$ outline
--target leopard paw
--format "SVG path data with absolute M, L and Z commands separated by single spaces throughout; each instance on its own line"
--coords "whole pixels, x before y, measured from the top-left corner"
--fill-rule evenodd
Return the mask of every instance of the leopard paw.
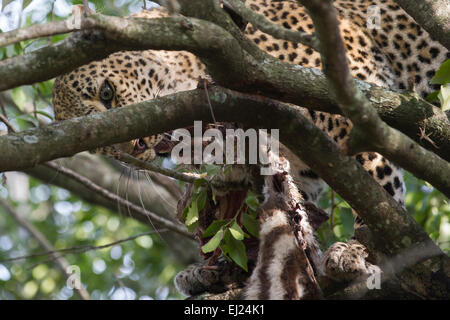
M 348 243 L 338 242 L 329 247 L 327 251 L 323 254 L 322 266 L 324 273 L 330 278 L 337 281 L 350 281 L 358 279 L 358 278 L 367 277 L 375 273 L 381 273 L 381 269 L 377 266 L 367 261 L 368 255 L 366 248 L 356 240 L 350 240 Z
M 175 286 L 179 292 L 186 296 L 190 296 L 198 294 L 205 292 L 216 283 L 220 281 L 219 271 L 214 268 L 210 268 L 204 265 L 198 263 L 190 265 L 187 269 L 180 272 L 175 276 L 174 281 Z

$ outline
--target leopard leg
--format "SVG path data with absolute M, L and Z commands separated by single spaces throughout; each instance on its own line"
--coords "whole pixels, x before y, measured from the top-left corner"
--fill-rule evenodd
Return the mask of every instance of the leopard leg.
M 352 239 L 348 243 L 338 242 L 330 246 L 323 256 L 322 265 L 323 270 L 325 270 L 326 275 L 336 281 L 349 281 L 360 278 L 369 276 L 375 273 L 380 273 L 381 269 L 377 266 L 369 262 L 367 259 L 369 255 L 366 248 L 356 240 Z
M 212 268 L 208 268 L 207 269 L 205 265 L 198 263 L 187 266 L 188 268 L 180 272 L 175 276 L 174 281 L 175 286 L 179 292 L 186 296 L 190 296 L 202 293 L 206 291 L 215 283 L 219 281 L 220 275 L 220 271 L 216 269 Z
M 177 274 L 174 279 L 174 284 L 178 291 L 184 295 L 189 296 L 201 294 L 206 292 L 211 293 L 220 293 L 230 289 L 243 287 L 248 277 L 248 273 L 235 264 L 228 261 L 223 257 L 219 257 L 216 262 L 212 265 L 197 263 L 191 265 L 186 269 Z
M 371 244 L 368 249 L 361 243 L 368 244 L 365 240 L 371 236 L 366 234 L 371 232 L 358 215 L 353 209 L 355 221 L 354 223 L 355 235 L 348 243 L 338 242 L 329 247 L 323 257 L 322 266 L 325 274 L 332 279 L 339 281 L 347 281 L 372 274 L 376 272 L 381 272 L 380 268 L 370 262 L 379 262 L 380 256 Z M 387 159 L 376 153 L 362 153 L 355 156 L 356 159 L 381 186 L 398 202 L 404 206 L 404 186 L 402 171 L 387 160 Z M 372 261 L 368 261 L 369 253 Z

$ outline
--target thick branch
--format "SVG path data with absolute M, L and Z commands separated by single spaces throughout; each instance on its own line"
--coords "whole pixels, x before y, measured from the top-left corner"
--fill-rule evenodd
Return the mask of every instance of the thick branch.
M 270 57 L 263 61 L 256 60 L 242 49 L 239 42 L 223 29 L 211 23 L 191 18 L 170 18 L 146 20 L 138 19 L 124 19 L 93 14 L 84 20 L 86 26 L 96 26 L 106 32 L 93 31 L 74 34 L 58 44 L 43 48 L 22 56 L 0 61 L 0 77 L 5 80 L 0 83 L 0 91 L 20 85 L 47 80 L 90 61 L 103 58 L 115 51 L 124 50 L 160 49 L 177 50 L 186 49 L 198 55 L 207 65 L 216 82 L 241 91 L 262 93 L 267 96 L 313 109 L 334 113 L 341 113 L 336 100 L 330 92 L 325 78 L 320 71 L 284 63 Z M 361 81 L 357 81 L 359 87 L 386 121 L 444 158 L 450 161 L 450 122 L 445 113 L 441 110 L 412 94 L 399 94 Z M 421 128 L 425 128 L 438 149 L 418 136 Z
M 431 153 L 422 159 L 421 155 L 425 150 L 412 142 L 412 140 L 390 127 L 381 120 L 366 98 L 361 94 L 350 75 L 350 71 L 347 62 L 345 47 L 340 35 L 336 13 L 331 0 L 311 0 L 302 2 L 308 10 L 315 26 L 316 33 L 320 40 L 322 58 L 325 73 L 345 115 L 351 119 L 354 126 L 350 135 L 349 146 L 350 151 L 354 151 L 363 143 L 367 144 L 390 159 L 407 169 L 411 168 L 410 163 L 416 161 L 429 161 L 428 156 L 436 156 Z M 413 289 L 429 297 L 447 297 L 449 293 L 446 287 L 449 282 L 450 276 L 448 270 L 449 260 L 443 253 L 439 254 L 437 249 L 432 243 L 431 239 L 423 238 L 421 242 L 404 236 L 400 241 L 410 243 L 403 249 L 410 249 L 417 246 L 416 251 L 423 251 L 429 254 L 430 259 L 420 259 L 418 264 L 414 263 L 417 267 L 409 270 L 401 274 L 405 286 L 420 284 Z M 435 281 L 430 285 L 425 284 L 421 279 L 429 278 L 430 272 L 423 260 L 427 260 L 437 266 L 439 271 L 443 276 L 443 281 Z M 450 164 L 444 161 L 446 165 L 433 172 L 428 172 L 430 179 L 440 179 L 439 175 L 445 175 L 450 168 Z M 450 177 L 445 177 L 440 187 L 447 196 L 450 196 Z M 370 222 L 367 226 L 378 236 L 377 241 L 383 241 L 380 236 L 388 236 Z M 368 217 L 360 214 L 365 222 L 376 217 L 372 215 Z M 394 220 L 393 225 L 399 228 L 401 221 Z M 353 206 L 350 199 L 349 204 L 359 213 L 359 209 Z M 393 217 L 386 217 L 387 222 Z M 390 246 L 396 243 L 391 241 Z M 406 265 L 406 261 L 401 262 Z
M 348 145 L 350 154 L 371 150 L 379 152 L 392 161 L 423 179 L 429 181 L 446 195 L 450 197 L 450 171 L 450 164 L 437 156 L 416 144 L 408 137 L 384 123 L 368 100 L 359 89 L 350 74 L 344 44 L 341 38 L 336 11 L 330 0 L 301 1 L 309 11 L 315 26 L 316 33 L 320 40 L 322 61 L 324 61 L 324 71 L 334 92 L 342 110 L 346 116 L 352 120 L 354 126 L 351 132 Z M 421 161 L 424 166 L 432 166 L 442 162 L 443 167 L 438 165 L 434 170 L 428 170 L 426 177 L 421 174 L 416 165 L 416 161 Z
M 418 22 L 417 23 L 427 31 L 432 37 L 438 41 L 450 51 L 450 2 L 447 0 L 393 0 Z
M 113 109 L 103 113 L 78 118 L 49 125 L 40 129 L 33 129 L 0 137 L 0 146 L 3 151 L 0 155 L 0 171 L 21 170 L 52 159 L 69 156 L 82 151 L 95 149 L 96 147 L 109 145 L 178 128 L 189 126 L 195 120 L 199 120 L 204 108 L 209 112 L 209 107 L 206 103 L 203 90 L 180 93 L 124 108 Z M 428 151 L 422 150 L 413 156 L 419 160 L 408 164 L 408 168 L 420 178 L 428 181 L 449 196 L 450 164 Z M 277 118 L 278 114 L 277 110 L 267 110 L 268 113 L 258 113 L 258 109 L 262 108 L 265 104 L 251 96 L 244 96 L 235 92 L 219 88 L 212 91 L 213 98 L 221 97 L 228 98 L 231 105 L 211 101 L 216 114 L 217 109 L 231 109 L 238 101 L 242 105 L 253 104 L 254 110 L 253 119 L 242 118 L 230 120 L 246 123 L 253 122 L 256 114 L 264 115 L 272 120 L 269 127 L 284 128 Z M 411 141 L 413 149 L 419 149 L 418 145 Z M 230 115 L 225 115 L 223 121 L 229 121 Z M 255 117 L 263 123 L 263 117 Z M 209 117 L 204 117 L 204 121 L 208 121 Z
M 300 110 L 296 107 L 258 96 L 250 96 L 219 88 L 209 88 L 210 98 L 217 120 L 223 122 L 242 122 L 248 127 L 259 128 L 280 128 L 280 140 L 320 176 L 354 208 L 378 238 L 381 250 L 389 254 L 396 254 L 414 245 L 431 247 L 430 254 L 445 263 L 447 258 L 409 214 L 405 212 L 391 196 L 352 158 L 341 154 L 337 146 L 323 132 L 302 116 Z M 112 109 L 102 113 L 65 121 L 40 128 L 0 137 L 0 146 L 2 150 L 0 157 L 0 171 L 15 170 L 54 158 L 71 155 L 80 151 L 151 135 L 177 128 L 190 126 L 194 120 L 210 121 L 210 109 L 206 102 L 204 90 L 194 90 L 160 98 L 122 108 Z M 442 173 L 450 172 L 443 168 Z M 428 272 L 425 268 L 424 275 Z
M 258 96 L 250 96 L 220 88 L 209 88 L 211 100 L 218 121 L 244 123 L 249 127 L 280 128 L 280 139 L 326 181 L 353 206 L 368 224 L 372 224 L 375 230 L 383 229 L 387 239 L 401 235 L 414 226 L 415 233 L 408 232 L 409 241 L 418 242 L 428 238 L 421 228 L 398 205 L 352 158 L 342 155 L 332 141 L 321 131 L 303 117 L 298 108 Z M 3 152 L 0 155 L 0 171 L 19 170 L 55 158 L 71 155 L 80 151 L 129 140 L 191 125 L 194 120 L 202 119 L 206 121 L 210 120 L 210 111 L 205 99 L 203 90 L 194 90 L 160 98 L 122 108 L 113 109 L 102 113 L 60 122 L 43 128 L 29 130 L 0 137 L 0 145 Z M 404 247 L 406 242 L 391 241 L 399 248 Z M 443 167 L 442 173 L 450 171 Z M 353 181 L 343 185 L 342 181 Z

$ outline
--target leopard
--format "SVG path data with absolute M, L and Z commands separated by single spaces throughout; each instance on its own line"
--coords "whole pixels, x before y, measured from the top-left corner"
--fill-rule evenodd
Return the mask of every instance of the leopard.
M 429 83 L 441 64 L 450 57 L 450 52 L 414 21 L 412 17 L 392 0 L 335 0 L 334 5 L 337 10 L 340 30 L 345 46 L 352 76 L 357 79 L 396 91 L 408 90 L 418 92 L 422 97 L 439 88 Z M 53 102 L 56 121 L 92 114 L 178 92 L 197 88 L 200 79 L 209 77 L 207 68 L 194 54 L 184 51 L 145 50 L 141 51 L 123 51 L 114 53 L 102 60 L 92 62 L 54 79 Z M 320 263 L 315 262 L 314 269 L 337 281 L 352 279 L 379 271 L 369 260 L 366 247 L 353 238 L 349 243 L 338 242 L 329 247 L 324 253 Z M 268 54 L 284 62 L 308 68 L 322 69 L 321 54 L 309 46 L 276 38 L 247 23 L 243 31 L 246 37 Z M 314 34 L 314 25 L 305 8 L 296 1 L 244 0 L 245 5 L 271 22 L 284 28 Z M 401 169 L 376 152 L 365 152 L 354 155 L 356 160 L 400 205 L 404 206 L 405 186 Z M 298 157 L 286 150 L 289 161 L 289 173 L 299 191 L 298 202 L 317 204 L 320 196 L 326 186 L 325 182 Z M 301 108 L 302 114 L 323 131 L 340 147 L 345 147 L 353 124 L 343 116 Z M 97 148 L 95 152 L 108 155 L 125 152 L 146 161 L 152 161 L 159 152 L 158 146 L 164 138 L 162 133 L 154 136 L 141 138 L 112 146 Z M 176 276 L 175 283 L 181 294 L 190 295 L 205 291 L 220 277 L 215 272 L 205 272 L 200 266 L 190 268 Z M 246 298 L 286 298 L 287 294 L 282 292 L 274 296 L 261 294 L 255 282 L 255 276 L 249 276 Z M 151 19 L 170 16 L 162 6 L 134 14 L 130 18 L 146 18 Z M 286 225 L 284 210 L 272 210 L 280 223 Z M 361 218 L 354 212 L 355 230 L 366 227 Z M 302 298 L 300 288 L 293 297 Z M 274 217 L 262 221 L 261 229 L 268 222 Z M 268 242 L 261 238 L 260 247 Z M 261 270 L 261 265 L 256 264 L 255 270 Z M 315 240 L 311 240 L 311 245 L 317 247 Z

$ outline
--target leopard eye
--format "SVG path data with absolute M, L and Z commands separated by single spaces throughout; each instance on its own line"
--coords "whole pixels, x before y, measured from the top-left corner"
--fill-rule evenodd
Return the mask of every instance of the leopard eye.
M 147 148 L 147 146 L 144 140 L 144 138 L 143 140 L 142 138 L 138 140 L 135 145 L 135 150 L 139 151 L 143 150 Z
M 109 102 L 113 99 L 114 95 L 114 91 L 108 81 L 105 81 L 101 88 L 100 93 L 100 98 L 104 103 L 108 103 Z

